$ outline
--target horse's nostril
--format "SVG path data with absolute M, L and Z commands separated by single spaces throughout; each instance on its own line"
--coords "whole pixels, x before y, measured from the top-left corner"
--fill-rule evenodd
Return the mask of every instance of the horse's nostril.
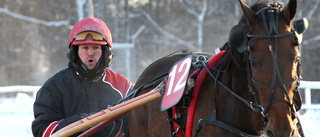
M 294 136 L 295 130 L 293 130 L 293 133 L 292 131 L 291 136 Z
M 298 133 L 297 135 L 295 130 L 293 130 L 290 137 L 299 137 Z
M 274 137 L 274 135 L 272 131 L 268 129 L 267 131 L 266 129 L 266 133 L 268 137 Z

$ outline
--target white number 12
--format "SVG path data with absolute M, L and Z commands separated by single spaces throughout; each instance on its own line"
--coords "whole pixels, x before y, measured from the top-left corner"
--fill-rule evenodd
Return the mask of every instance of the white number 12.
M 167 96 L 171 94 L 172 90 L 172 88 L 174 88 L 173 93 L 174 93 L 184 87 L 187 79 L 186 77 L 189 76 L 186 74 L 190 71 L 189 70 L 191 63 L 191 58 L 187 58 L 180 64 L 182 65 L 177 64 L 175 65 L 169 75 L 170 79 L 169 88 L 168 86 Z M 183 71 L 182 77 L 181 75 L 177 75 L 177 67 L 178 69 L 178 73 L 181 73 Z M 177 85 L 175 86 L 172 84 L 177 80 L 178 80 Z

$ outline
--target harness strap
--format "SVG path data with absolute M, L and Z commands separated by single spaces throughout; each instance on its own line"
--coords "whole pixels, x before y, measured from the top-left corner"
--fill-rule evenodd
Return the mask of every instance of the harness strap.
M 218 120 L 214 120 L 210 118 L 211 119 L 205 118 L 201 119 L 200 119 L 197 131 L 199 132 L 203 125 L 203 123 L 213 125 L 224 129 L 237 135 L 244 137 L 259 137 L 256 135 L 252 135 L 242 131 L 230 125 Z M 198 136 L 198 132 L 194 137 Z
M 217 83 L 227 90 L 231 94 L 249 106 L 255 111 L 256 110 L 261 112 L 264 119 L 265 123 L 268 122 L 268 111 L 271 105 L 272 104 L 278 102 L 284 102 L 288 104 L 292 111 L 291 115 L 295 115 L 291 119 L 295 121 L 298 120 L 298 128 L 301 136 L 304 136 L 298 117 L 297 117 L 292 103 L 287 90 L 285 86 L 293 83 L 297 81 L 297 89 L 299 85 L 300 76 L 300 72 L 297 72 L 297 76 L 288 82 L 284 82 L 280 74 L 279 65 L 277 61 L 278 57 L 278 42 L 278 38 L 287 37 L 292 37 L 296 38 L 294 31 L 280 34 L 278 33 L 279 19 L 279 12 L 274 12 L 277 10 L 281 10 L 281 5 L 273 4 L 273 5 L 263 8 L 255 14 L 259 14 L 263 12 L 262 17 L 265 28 L 267 35 L 255 35 L 248 33 L 247 36 L 250 39 L 248 43 L 248 48 L 246 54 L 247 75 L 248 81 L 248 86 L 250 90 L 254 95 L 257 104 L 255 104 L 250 101 L 246 100 L 237 94 L 219 80 L 219 72 L 215 77 L 211 72 L 206 65 L 203 65 L 205 69 L 209 72 L 209 74 L 214 80 Z M 250 50 L 250 46 L 253 41 L 259 39 L 267 39 L 269 44 L 269 49 L 271 53 L 273 64 L 272 84 L 268 84 L 262 83 L 257 81 L 252 78 L 250 68 L 250 64 L 248 56 Z M 224 129 L 232 133 L 245 137 L 258 137 L 255 135 L 251 135 L 240 130 L 228 124 L 221 121 L 217 120 L 216 113 L 215 109 L 210 118 L 205 118 L 200 120 L 195 136 L 199 136 L 198 135 L 203 125 L 203 123 L 213 125 Z M 256 92 L 253 83 L 263 86 L 270 87 L 271 90 L 269 96 L 266 108 L 262 108 L 260 101 L 256 97 Z M 288 100 L 282 99 L 272 100 L 274 93 L 276 88 L 281 88 L 285 94 Z M 270 22 L 268 24 L 265 14 L 264 14 L 267 9 L 268 11 L 268 17 L 270 18 Z M 235 62 L 236 66 L 240 66 L 238 62 Z M 280 84 L 276 84 L 277 79 Z M 215 83 L 215 87 L 218 86 Z M 298 67 L 298 71 L 300 71 Z
M 173 125 L 174 119 L 172 117 L 172 109 L 168 109 L 167 111 L 168 117 L 168 119 L 167 119 L 170 124 L 171 133 L 174 133 L 175 131 L 173 127 L 175 127 Z M 176 135 L 174 134 L 172 134 L 172 137 L 176 137 Z
M 172 114 L 173 120 L 172 118 L 173 122 L 173 126 L 174 130 L 173 131 L 175 132 L 172 132 L 172 135 L 176 135 L 178 137 L 184 137 L 185 135 L 185 128 L 184 126 L 182 114 L 184 112 L 181 112 L 179 104 L 178 104 L 172 107 L 173 112 Z
M 203 61 L 199 61 L 200 65 L 201 63 L 203 67 L 197 72 L 199 76 L 196 79 L 195 85 L 194 87 L 192 99 L 190 104 L 188 108 L 187 122 L 186 129 L 186 137 L 192 137 L 192 133 L 194 117 L 194 112 L 196 108 L 198 96 L 200 91 L 201 86 L 208 74 L 208 73 L 210 74 L 209 66 L 213 67 L 216 65 L 220 58 L 225 52 L 226 51 L 222 51 L 213 56 L 207 64 Z M 205 68 L 206 70 L 202 69 Z
M 260 82 L 255 80 L 256 79 L 251 78 L 252 82 L 258 84 L 262 86 L 269 87 L 271 87 L 271 84 L 267 84 L 263 83 Z M 292 79 L 292 80 L 285 83 L 283 84 L 286 85 L 290 85 L 291 84 L 299 78 L 297 76 Z M 282 87 L 282 85 L 278 84 L 276 84 L 275 87 L 276 88 Z
M 205 118 L 200 120 L 199 123 L 198 127 L 194 136 L 194 137 L 198 136 L 203 125 L 203 123 L 212 125 L 223 128 L 224 129 L 238 135 L 246 137 L 258 137 L 254 135 L 251 135 L 240 130 L 221 121 L 217 120 L 216 111 L 215 107 L 214 109 L 214 110 L 210 118 Z M 208 67 L 204 62 L 201 62 L 207 73 L 214 79 L 215 83 L 215 88 L 218 84 L 221 86 L 227 91 L 234 96 L 244 103 L 254 111 L 256 112 L 260 112 L 263 110 L 262 106 L 254 103 L 245 99 L 234 92 L 230 88 L 220 81 L 219 82 L 218 77 L 220 72 L 219 70 L 217 76 L 214 76 Z M 214 105 L 215 106 L 215 102 Z
M 234 92 L 227 86 L 223 83 L 221 81 L 217 80 L 216 82 L 221 86 L 227 90 L 225 91 L 227 91 L 240 100 L 244 103 L 249 107 L 253 109 L 252 110 L 256 112 L 260 112 L 262 109 L 261 110 L 261 105 L 259 105 L 245 99 Z M 208 68 L 209 67 L 204 66 L 205 69 L 209 72 L 208 74 L 215 80 L 218 78 L 214 76 Z

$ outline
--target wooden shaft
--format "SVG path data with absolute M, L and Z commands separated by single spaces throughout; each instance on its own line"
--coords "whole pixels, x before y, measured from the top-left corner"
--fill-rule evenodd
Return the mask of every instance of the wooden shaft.
M 103 121 L 113 118 L 117 116 L 128 112 L 137 107 L 148 103 L 158 98 L 162 97 L 162 94 L 160 93 L 161 87 L 160 89 L 159 86 L 149 92 L 132 99 L 125 102 L 123 102 L 115 106 L 101 111 L 90 116 L 73 123 L 61 129 L 52 135 L 52 137 L 67 137 L 72 135 L 78 132 L 89 128 Z
M 120 118 L 124 115 L 126 114 L 123 114 L 115 117 L 102 122 L 92 127 L 79 135 L 78 137 L 88 137 L 99 131 L 110 124 L 111 123 L 116 120 Z

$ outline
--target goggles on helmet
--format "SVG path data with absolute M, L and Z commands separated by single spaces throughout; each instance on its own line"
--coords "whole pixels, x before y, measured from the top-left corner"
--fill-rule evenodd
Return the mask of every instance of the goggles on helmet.
M 82 41 L 86 40 L 87 36 L 89 35 L 91 36 L 93 40 L 98 41 L 106 41 L 106 40 L 102 34 L 98 32 L 94 31 L 83 31 L 79 33 L 74 37 L 74 41 Z

